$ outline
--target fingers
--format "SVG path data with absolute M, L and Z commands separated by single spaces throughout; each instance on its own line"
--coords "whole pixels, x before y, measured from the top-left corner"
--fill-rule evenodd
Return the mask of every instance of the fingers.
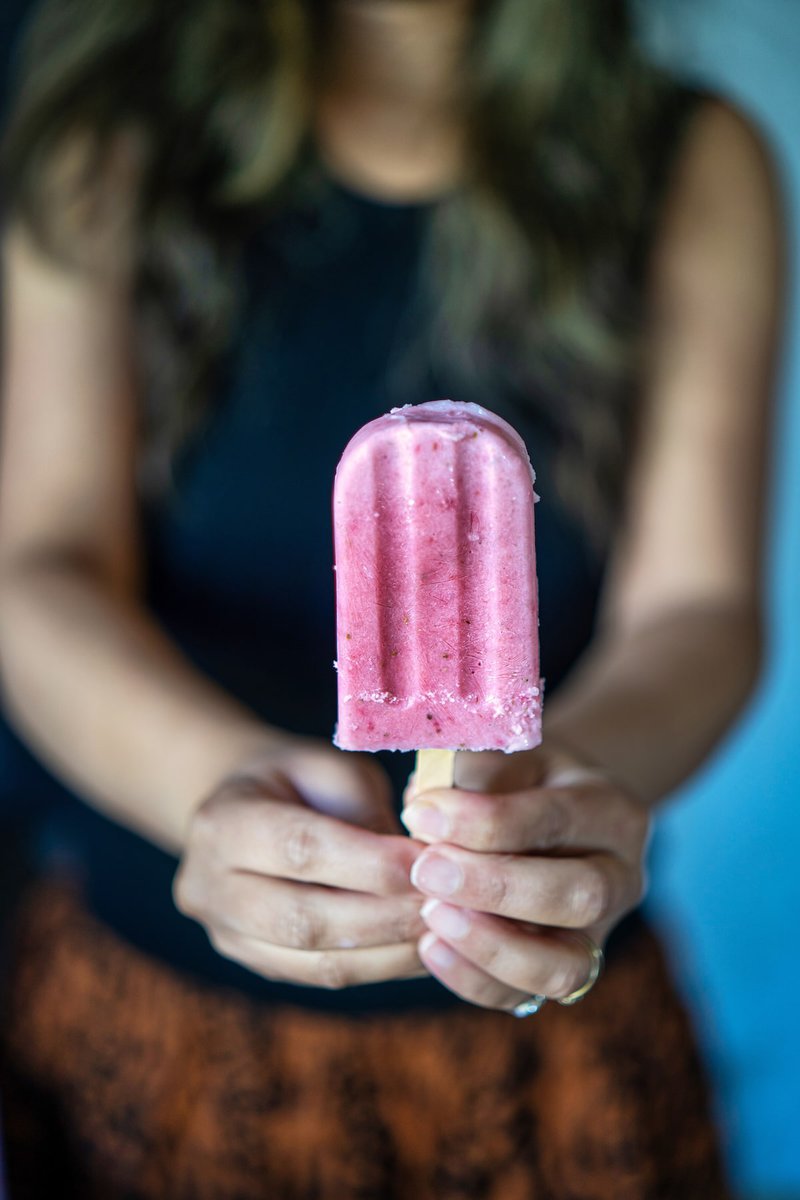
M 431 974 L 450 990 L 472 1004 L 484 1007 L 511 1011 L 518 1004 L 529 997 L 533 993 L 512 989 L 480 969 L 462 955 L 446 942 L 437 938 L 431 931 L 421 939 L 418 949 L 420 959 Z
M 421 962 L 415 942 L 371 948 L 307 951 L 272 945 L 259 939 L 243 936 L 227 930 L 209 932 L 213 946 L 219 953 L 272 980 L 337 990 L 356 985 L 427 976 L 429 972 Z
M 426 849 L 414 862 L 410 881 L 424 893 L 458 906 L 543 925 L 579 929 L 615 920 L 638 903 L 642 892 L 642 875 L 640 867 L 627 864 L 612 854 L 593 854 L 578 858 L 541 857 L 477 853 L 447 844 Z
M 475 851 L 517 854 L 558 850 L 609 851 L 637 862 L 648 833 L 649 817 L 644 807 L 616 786 L 595 780 L 578 784 L 530 788 L 506 794 L 491 794 L 454 789 L 428 792 L 415 796 L 400 818 L 414 837 L 422 841 L 446 841 Z
M 430 964 L 440 979 L 467 999 L 497 1007 L 514 1007 L 523 998 L 538 994 L 557 999 L 570 995 L 586 982 L 592 967 L 585 944 L 570 935 L 528 928 L 520 924 L 431 900 L 423 907 L 423 914 L 432 933 L 460 957 L 447 965 L 447 954 L 435 951 Z M 434 941 L 429 937 L 420 951 L 423 960 L 428 961 Z M 439 973 L 444 969 L 448 975 L 446 981 Z
M 205 924 L 244 939 L 258 940 L 278 946 L 306 951 L 372 947 L 414 941 L 424 933 L 426 927 L 420 915 L 422 897 L 413 892 L 407 897 L 366 896 L 360 892 L 344 891 L 228 870 L 203 879 L 199 886 L 190 877 L 176 888 L 176 898 L 182 911 Z
M 237 870 L 381 895 L 398 895 L 410 892 L 409 871 L 419 848 L 406 838 L 374 833 L 298 804 L 259 795 L 238 795 L 228 791 L 207 800 L 195 816 L 190 829 L 187 855 L 199 861 L 214 861 Z
M 421 845 L 393 834 L 388 787 L 380 772 L 366 763 L 303 746 L 246 766 L 222 782 L 194 813 L 173 890 L 177 908 L 203 924 L 214 947 L 223 955 L 268 978 L 319 987 L 336 988 L 391 979 L 427 976 L 415 944 L 425 927 L 419 915 L 422 900 L 409 879 L 410 867 Z

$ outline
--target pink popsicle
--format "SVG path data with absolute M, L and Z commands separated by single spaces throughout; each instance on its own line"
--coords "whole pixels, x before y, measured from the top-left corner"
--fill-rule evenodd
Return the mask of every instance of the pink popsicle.
M 522 439 L 507 422 L 477 405 L 441 401 L 396 409 L 366 425 L 349 441 L 337 470 L 334 492 L 339 710 L 335 743 L 345 750 L 498 749 L 510 752 L 535 747 L 541 740 L 541 696 L 534 533 L 534 474 Z

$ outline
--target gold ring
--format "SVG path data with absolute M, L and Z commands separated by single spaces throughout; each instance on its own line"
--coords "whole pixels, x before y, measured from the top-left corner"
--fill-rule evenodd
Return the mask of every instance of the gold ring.
M 587 978 L 583 985 L 565 997 L 557 999 L 558 1004 L 568 1006 L 573 1005 L 585 996 L 590 991 L 601 975 L 604 965 L 604 957 L 603 950 L 586 934 L 576 931 L 572 935 L 584 945 L 590 955 L 590 970 Z

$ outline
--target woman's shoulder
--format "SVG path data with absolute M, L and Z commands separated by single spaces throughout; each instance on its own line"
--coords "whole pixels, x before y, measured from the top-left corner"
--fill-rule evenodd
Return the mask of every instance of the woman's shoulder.
M 724 257 L 732 262 L 747 257 L 747 247 L 755 258 L 780 242 L 783 224 L 779 165 L 767 134 L 755 117 L 733 100 L 710 91 L 690 89 L 688 115 L 672 160 L 664 194 L 660 221 L 653 249 L 657 259 L 670 258 L 674 268 L 697 273 L 710 258 Z
M 670 174 L 673 191 L 691 188 L 722 197 L 728 188 L 743 187 L 745 196 L 758 189 L 776 193 L 779 189 L 779 166 L 767 132 L 754 115 L 734 100 L 714 91 L 696 86 L 685 85 L 678 89 L 677 105 L 685 114 L 676 140 Z M 735 202 L 735 196 L 730 195 L 730 203 Z
M 672 80 L 648 127 L 650 165 L 650 214 L 658 218 L 675 194 L 688 188 L 708 190 L 714 183 L 723 190 L 727 183 L 735 187 L 744 175 L 774 192 L 779 191 L 779 171 L 768 135 L 755 116 L 735 101 L 701 84 Z

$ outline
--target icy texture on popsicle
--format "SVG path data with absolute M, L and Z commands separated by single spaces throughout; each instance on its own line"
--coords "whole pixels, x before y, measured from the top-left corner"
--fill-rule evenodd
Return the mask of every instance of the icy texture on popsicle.
M 337 471 L 334 491 L 339 709 L 335 743 L 344 750 L 501 749 L 509 752 L 534 747 L 541 741 L 541 693 L 534 535 L 534 474 L 522 439 L 507 422 L 477 405 L 441 401 L 396 409 L 361 428 L 346 447 Z

